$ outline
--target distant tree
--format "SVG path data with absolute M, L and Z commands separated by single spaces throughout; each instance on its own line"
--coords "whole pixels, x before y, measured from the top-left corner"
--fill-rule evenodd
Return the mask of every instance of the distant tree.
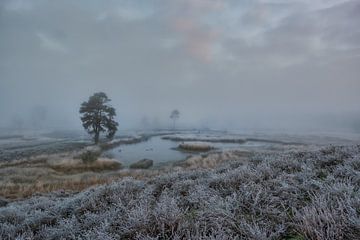
M 151 127 L 154 129 L 159 129 L 161 125 L 159 121 L 159 118 L 157 117 L 153 117 L 151 123 Z
M 172 111 L 170 117 L 173 121 L 173 129 L 175 129 L 176 121 L 179 117 L 180 116 L 180 112 L 176 109 Z
M 22 117 L 18 115 L 16 115 L 12 117 L 11 124 L 12 130 L 13 128 L 16 132 L 17 131 L 21 132 L 24 128 L 24 121 Z
M 116 115 L 115 109 L 108 104 L 111 101 L 104 92 L 98 92 L 91 96 L 90 96 L 88 101 L 82 103 L 80 109 L 79 113 L 82 114 L 81 118 L 82 124 L 85 129 L 89 134 L 94 136 L 93 137 L 96 145 L 99 141 L 101 131 L 102 132 L 107 132 L 107 138 L 112 139 L 115 134 L 117 130 L 118 123 L 113 119 Z
M 141 120 L 141 125 L 143 129 L 149 129 L 150 127 L 150 125 L 149 120 L 147 116 L 143 116 Z
M 34 129 L 40 129 L 44 128 L 44 125 L 47 118 L 48 112 L 46 107 L 41 105 L 37 105 L 32 108 L 30 118 L 31 116 L 31 124 Z

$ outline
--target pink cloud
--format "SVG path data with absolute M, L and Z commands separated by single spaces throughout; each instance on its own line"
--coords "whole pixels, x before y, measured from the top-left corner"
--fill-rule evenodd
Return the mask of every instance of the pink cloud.
M 210 14 L 217 12 L 220 14 L 224 6 L 222 1 L 200 0 L 188 0 L 184 1 L 177 1 L 176 7 L 182 11 L 176 10 L 176 14 L 171 16 L 171 24 L 173 29 L 182 36 L 183 43 L 186 51 L 190 56 L 203 62 L 211 62 L 213 58 L 214 47 L 219 39 L 220 31 L 213 26 L 205 23 L 204 19 Z

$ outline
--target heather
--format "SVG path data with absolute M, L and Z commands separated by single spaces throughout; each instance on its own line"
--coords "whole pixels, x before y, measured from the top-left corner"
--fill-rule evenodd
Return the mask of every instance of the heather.
M 358 239 L 360 235 L 360 145 L 351 146 L 330 146 L 314 151 L 295 151 L 279 153 L 257 153 L 245 159 L 229 159 L 213 169 L 182 170 L 143 180 L 127 178 L 81 192 L 77 194 L 68 194 L 57 192 L 11 203 L 0 209 L 0 239 L 7 239 L 318 239 Z

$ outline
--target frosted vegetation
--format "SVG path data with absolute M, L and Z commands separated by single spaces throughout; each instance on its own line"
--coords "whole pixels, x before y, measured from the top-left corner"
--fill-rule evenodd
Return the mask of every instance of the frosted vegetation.
M 360 145 L 341 147 L 329 147 L 316 151 L 310 151 L 282 153 L 261 153 L 254 155 L 248 160 L 230 160 L 213 170 L 182 171 L 163 175 L 147 180 L 125 179 L 69 196 L 56 193 L 11 203 L 0 209 L 0 239 L 153 239 L 331 239 L 360 239 Z

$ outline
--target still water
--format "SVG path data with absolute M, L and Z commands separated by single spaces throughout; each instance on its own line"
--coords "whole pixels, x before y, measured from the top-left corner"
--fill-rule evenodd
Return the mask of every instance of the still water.
M 110 155 L 114 158 L 120 160 L 126 167 L 130 164 L 138 161 L 142 159 L 149 159 L 153 160 L 155 166 L 174 161 L 178 161 L 183 160 L 192 155 L 200 154 L 202 153 L 190 153 L 173 150 L 181 143 L 163 139 L 161 136 L 155 136 L 146 141 L 134 144 L 125 144 L 118 147 L 110 150 L 105 153 Z M 219 150 L 236 149 L 248 149 L 254 147 L 258 147 L 264 143 L 255 142 L 247 142 L 243 144 L 235 143 L 206 143 L 212 146 Z
M 158 165 L 162 163 L 173 161 L 177 161 L 185 159 L 189 154 L 188 154 L 172 149 L 177 147 L 178 143 L 171 141 L 162 139 L 160 136 L 155 136 L 146 141 L 138 143 L 132 144 L 125 144 L 113 149 L 106 151 L 113 157 L 119 160 L 126 166 L 130 164 L 138 161 L 142 159 L 150 159 L 154 161 L 154 165 Z

